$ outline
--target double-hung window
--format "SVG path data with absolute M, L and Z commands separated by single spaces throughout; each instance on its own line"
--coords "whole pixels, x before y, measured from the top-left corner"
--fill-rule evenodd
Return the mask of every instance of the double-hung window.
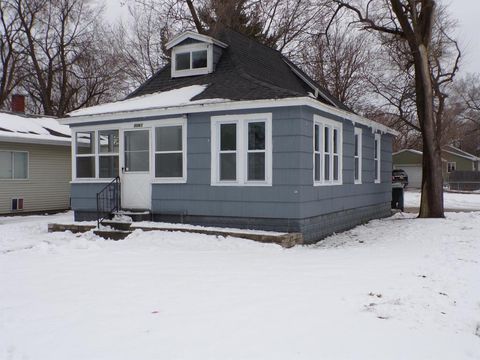
M 362 129 L 360 128 L 355 127 L 354 130 L 354 183 L 357 184 L 361 184 L 362 182 Z
M 118 130 L 99 130 L 98 133 L 99 166 L 99 178 L 113 178 L 119 175 L 119 135 Z
M 313 163 L 314 185 L 335 185 L 342 184 L 342 124 L 338 122 L 321 118 L 315 115 L 314 122 L 314 156 Z
M 0 180 L 24 180 L 28 179 L 28 152 L 20 151 L 8 151 L 0 150 Z
M 248 115 L 222 116 L 212 117 L 212 129 L 211 133 L 212 143 L 212 174 L 212 185 L 272 185 L 272 143 L 271 114 L 250 114 Z
M 160 126 L 155 127 L 155 178 L 159 181 L 171 182 L 186 181 L 186 128 L 183 120 L 169 122 L 167 121 Z
M 375 167 L 374 165 L 375 171 L 375 178 L 374 182 L 376 183 L 380 183 L 381 181 L 381 135 L 377 133 L 376 135 L 375 133 L 374 148 L 374 161 Z

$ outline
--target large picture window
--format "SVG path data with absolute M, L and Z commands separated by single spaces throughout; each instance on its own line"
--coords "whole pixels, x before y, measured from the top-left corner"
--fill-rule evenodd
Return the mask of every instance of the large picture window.
M 342 184 L 342 124 L 331 120 L 323 119 L 319 116 L 315 116 L 314 125 L 314 130 L 313 169 L 313 177 L 315 185 L 327 185 Z
M 381 181 L 381 135 L 379 134 L 375 134 L 374 147 L 374 158 L 375 178 L 375 183 L 380 183 Z
M 28 178 L 28 152 L 18 151 L 6 151 L 0 150 L 0 180 L 24 180 Z
M 155 127 L 155 179 L 174 180 L 185 179 L 185 155 L 186 155 L 184 143 L 185 133 L 185 128 L 183 124 L 166 124 L 165 126 Z
M 249 115 L 212 117 L 212 185 L 271 185 L 271 178 L 272 166 L 271 159 L 272 149 L 271 114 L 253 114 Z
M 354 184 L 358 184 L 362 183 L 362 129 L 360 128 L 354 128 Z

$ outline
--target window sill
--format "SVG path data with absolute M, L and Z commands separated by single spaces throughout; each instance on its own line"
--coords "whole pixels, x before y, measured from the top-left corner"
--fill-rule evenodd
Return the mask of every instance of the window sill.
M 151 183 L 154 184 L 183 184 L 187 182 L 187 179 L 185 178 L 154 178 Z
M 343 185 L 343 183 L 342 182 L 328 183 L 322 183 L 314 182 L 313 186 L 336 186 Z
M 23 181 L 23 182 L 31 180 L 28 178 L 24 179 L 0 179 L 0 181 Z
M 354 184 L 357 185 L 358 184 L 362 184 L 362 181 L 360 180 L 354 180 Z
M 272 184 L 270 183 L 260 183 L 248 182 L 244 183 L 234 182 L 216 182 L 209 185 L 214 186 L 222 186 L 241 187 L 253 187 L 257 186 L 258 187 L 265 187 L 272 186 Z
M 376 184 L 380 184 L 382 182 L 379 180 L 374 180 L 375 185 Z
M 108 179 L 106 178 L 87 178 L 85 179 L 77 179 L 70 181 L 70 184 L 78 184 L 97 183 L 108 183 L 112 182 L 115 178 Z

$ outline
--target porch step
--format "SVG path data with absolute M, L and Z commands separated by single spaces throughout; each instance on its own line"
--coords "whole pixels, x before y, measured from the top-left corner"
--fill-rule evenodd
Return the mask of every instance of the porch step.
M 152 217 L 151 212 L 148 210 L 143 211 L 129 210 L 119 210 L 121 211 L 117 211 L 113 212 L 113 218 L 118 218 L 129 217 L 133 222 L 146 221 L 151 221 Z
M 93 231 L 95 235 L 99 236 L 105 239 L 116 240 L 122 240 L 132 233 L 132 231 L 114 230 L 98 230 L 98 229 Z
M 116 220 L 115 218 L 111 220 L 106 219 L 101 221 L 102 226 L 106 226 L 110 227 L 115 230 L 125 231 L 129 231 L 132 224 L 132 222 L 130 221 L 124 221 Z

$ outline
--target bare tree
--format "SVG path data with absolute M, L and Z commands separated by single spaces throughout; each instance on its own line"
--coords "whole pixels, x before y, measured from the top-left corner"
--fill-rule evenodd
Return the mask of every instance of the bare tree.
M 381 34 L 384 40 L 383 49 L 387 50 L 391 49 L 391 43 L 404 54 L 401 58 L 404 63 L 404 69 L 412 71 L 415 91 L 415 107 L 418 123 L 422 136 L 423 162 L 422 193 L 419 217 L 443 217 L 443 184 L 441 168 L 441 149 L 442 117 L 437 116 L 435 109 L 440 109 L 443 105 L 440 101 L 436 103 L 435 96 L 439 96 L 440 87 L 447 82 L 451 82 L 458 66 L 458 59 L 451 71 L 435 71 L 441 66 L 431 58 L 436 49 L 432 44 L 432 40 L 436 35 L 434 28 L 435 22 L 438 17 L 435 0 L 425 0 L 409 1 L 405 0 L 369 1 L 365 4 L 362 0 L 354 1 L 334 0 L 337 5 L 335 15 L 344 10 L 351 12 L 362 29 Z
M 18 85 L 22 79 L 20 71 L 23 65 L 24 57 L 18 46 L 19 34 L 19 26 L 18 17 L 14 9 L 10 0 L 0 0 L 0 108 L 4 108 L 11 94 Z

